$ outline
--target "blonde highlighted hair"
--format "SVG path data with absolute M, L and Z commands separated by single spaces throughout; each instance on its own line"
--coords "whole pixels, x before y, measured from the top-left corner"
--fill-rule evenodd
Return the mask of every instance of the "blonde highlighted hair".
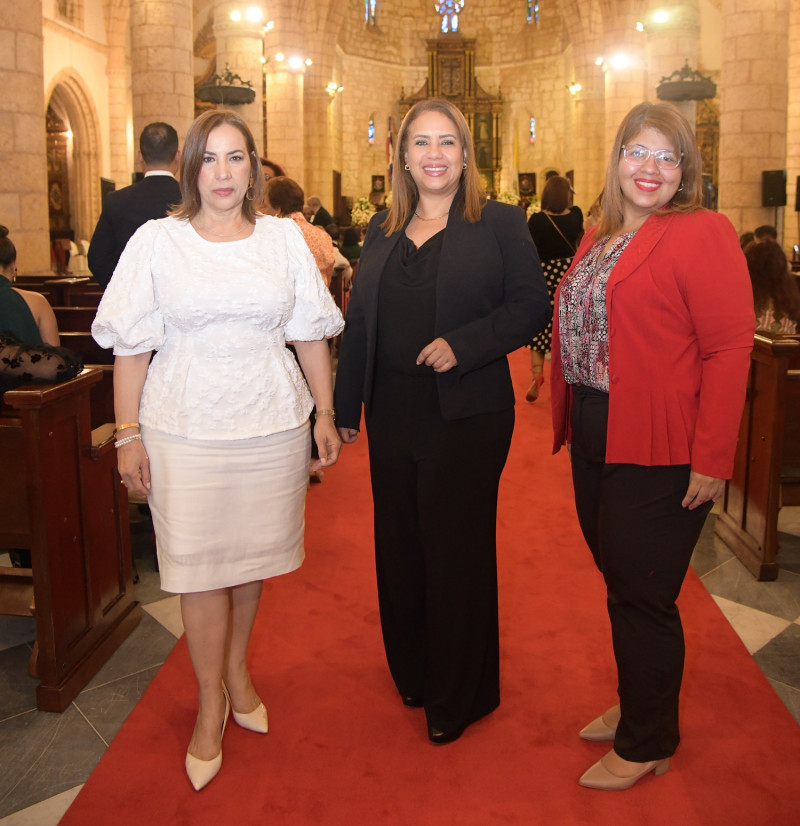
M 404 227 L 416 206 L 420 194 L 410 172 L 405 167 L 405 159 L 412 125 L 419 116 L 427 112 L 437 112 L 444 115 L 452 122 L 463 149 L 465 166 L 461 175 L 461 185 L 463 196 L 463 216 L 470 224 L 479 221 L 486 197 L 476 162 L 472 137 L 467 123 L 461 111 L 450 102 L 439 97 L 415 103 L 405 116 L 398 132 L 397 144 L 393 161 L 392 184 L 392 202 L 386 218 L 380 225 L 388 236 Z

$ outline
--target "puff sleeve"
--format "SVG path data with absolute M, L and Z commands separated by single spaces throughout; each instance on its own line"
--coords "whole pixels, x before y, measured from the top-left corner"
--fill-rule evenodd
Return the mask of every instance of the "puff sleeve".
M 344 323 L 341 313 L 335 303 L 329 289 L 325 284 L 300 229 L 287 220 L 290 230 L 287 240 L 288 268 L 294 280 L 295 300 L 292 316 L 285 326 L 285 334 L 287 341 L 312 341 L 335 336 L 343 329 Z
M 104 349 L 113 348 L 115 355 L 133 355 L 159 349 L 164 342 L 165 332 L 164 320 L 159 307 L 153 269 L 160 233 L 160 220 L 151 220 L 138 229 L 127 244 L 101 301 L 92 328 L 92 336 Z

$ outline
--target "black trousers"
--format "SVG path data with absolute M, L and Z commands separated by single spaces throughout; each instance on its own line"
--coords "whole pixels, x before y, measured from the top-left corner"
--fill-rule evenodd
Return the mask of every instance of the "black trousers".
M 644 762 L 672 756 L 679 742 L 678 707 L 684 660 L 684 636 L 676 602 L 695 545 L 712 502 L 691 511 L 680 506 L 688 486 L 690 466 L 647 466 L 605 463 L 608 410 L 608 394 L 576 386 L 571 416 L 572 434 L 572 472 L 580 526 L 605 581 L 614 652 L 618 671 L 618 689 L 622 714 L 614 745 L 615 751 L 626 760 Z
M 370 411 L 366 417 L 375 515 L 375 545 L 379 604 L 385 650 L 390 670 L 400 695 L 423 698 L 428 724 L 447 733 L 459 730 L 495 709 L 499 703 L 499 653 L 496 554 L 496 520 L 498 485 L 510 445 L 514 419 L 513 409 L 448 422 L 441 417 L 435 380 L 393 376 L 377 381 Z

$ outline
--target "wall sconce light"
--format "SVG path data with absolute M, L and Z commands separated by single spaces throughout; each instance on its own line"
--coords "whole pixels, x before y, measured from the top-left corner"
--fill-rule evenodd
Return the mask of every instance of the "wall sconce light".
M 666 23 L 669 19 L 670 15 L 668 11 L 664 10 L 657 10 L 652 16 L 653 22 L 660 24 Z
M 605 61 L 603 57 L 602 56 L 598 56 L 595 60 L 595 65 L 598 66 L 603 66 Z
M 246 8 L 244 12 L 238 9 L 232 10 L 229 15 L 230 19 L 234 22 L 241 22 L 244 18 L 247 22 L 254 23 L 259 22 L 262 18 L 263 14 L 262 9 L 256 6 L 251 6 Z
M 304 59 L 300 56 L 295 55 L 291 56 L 287 59 L 283 52 L 275 53 L 275 60 L 279 63 L 286 61 L 288 68 L 294 71 L 299 71 L 306 67 L 313 65 L 313 61 L 309 58 Z M 265 58 L 264 62 L 269 62 L 269 58 Z
M 327 84 L 326 90 L 328 94 L 332 97 L 341 92 L 344 87 L 340 85 L 333 81 L 332 81 Z
M 635 28 L 637 32 L 644 32 L 645 30 L 645 25 L 642 21 L 637 21 L 635 25 Z
M 574 96 L 583 89 L 582 88 L 581 84 L 573 81 L 566 87 L 569 91 L 572 96 Z

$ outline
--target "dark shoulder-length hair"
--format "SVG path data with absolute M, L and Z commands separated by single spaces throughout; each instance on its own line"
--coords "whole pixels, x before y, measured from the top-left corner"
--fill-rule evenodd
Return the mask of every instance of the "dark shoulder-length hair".
M 542 191 L 540 209 L 550 212 L 558 214 L 563 212 L 572 205 L 572 186 L 569 180 L 562 176 L 555 175 L 548 178 Z
M 15 246 L 9 237 L 9 231 L 7 227 L 0 225 L 0 266 L 4 269 L 10 266 L 16 261 L 17 253 Z
M 772 306 L 776 320 L 788 317 L 800 323 L 800 290 L 796 282 L 796 277 L 790 272 L 787 258 L 779 243 L 770 239 L 759 241 L 752 241 L 745 247 L 744 252 L 753 289 L 755 313 L 760 314 Z
M 462 170 L 461 185 L 464 218 L 471 223 L 479 222 L 486 197 L 476 162 L 472 137 L 466 121 L 460 110 L 449 101 L 439 98 L 432 98 L 413 105 L 406 115 L 399 129 L 393 163 L 392 180 L 392 202 L 386 218 L 380 225 L 387 236 L 401 229 L 407 222 L 418 201 L 419 193 L 411 174 L 405 167 L 405 160 L 412 124 L 423 113 L 434 111 L 445 115 L 453 124 L 463 149 L 466 168 Z
M 264 179 L 262 174 L 260 161 L 252 134 L 243 119 L 231 110 L 209 110 L 198 116 L 191 125 L 186 137 L 180 165 L 180 183 L 182 202 L 168 213 L 175 217 L 190 220 L 200 211 L 202 205 L 198 185 L 198 179 L 210 132 L 221 125 L 228 124 L 238 129 L 245 139 L 246 150 L 250 161 L 250 186 L 247 194 L 253 196 L 244 198 L 242 205 L 242 215 L 248 222 L 253 223 L 264 195 Z
M 691 126 L 681 113 L 672 104 L 644 102 L 637 105 L 627 114 L 619 128 L 610 153 L 604 188 L 600 219 L 598 223 L 596 237 L 601 238 L 618 232 L 623 227 L 623 200 L 618 171 L 623 145 L 627 144 L 644 129 L 652 129 L 660 133 L 682 156 L 680 167 L 682 177 L 680 186 L 670 202 L 659 211 L 663 213 L 675 212 L 690 213 L 702 207 L 702 161 L 698 145 Z

